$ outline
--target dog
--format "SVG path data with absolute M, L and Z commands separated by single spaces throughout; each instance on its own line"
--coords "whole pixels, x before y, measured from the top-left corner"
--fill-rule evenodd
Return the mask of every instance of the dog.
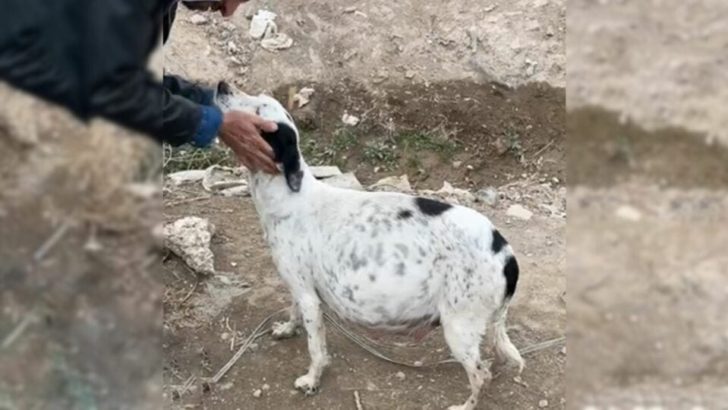
M 476 406 L 481 388 L 492 379 L 491 373 L 480 355 L 480 345 L 488 324 L 493 326 L 496 353 L 522 371 L 525 362 L 507 335 L 505 322 L 509 304 L 515 292 L 520 270 L 511 246 L 486 217 L 472 209 L 425 198 L 390 192 L 365 192 L 332 187 L 316 179 L 301 156 L 298 131 L 291 116 L 277 100 L 267 95 L 249 96 L 220 81 L 214 100 L 221 111 L 238 110 L 254 113 L 278 124 L 278 131 L 261 135 L 273 149 L 276 162 L 283 172 L 279 176 L 251 171 L 249 187 L 276 269 L 290 291 L 293 300 L 288 321 L 273 324 L 272 335 L 277 338 L 292 337 L 302 325 L 306 332 L 311 362 L 307 373 L 297 378 L 293 386 L 308 395 L 317 393 L 323 371 L 329 362 L 325 339 L 323 303 L 343 319 L 372 329 L 398 331 L 441 325 L 452 356 L 465 368 L 472 393 L 463 405 L 451 406 L 449 410 L 472 410 Z

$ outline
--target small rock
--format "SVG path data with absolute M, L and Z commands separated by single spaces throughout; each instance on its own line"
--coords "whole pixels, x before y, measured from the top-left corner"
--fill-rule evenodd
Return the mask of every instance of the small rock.
M 508 216 L 523 220 L 530 220 L 533 215 L 533 213 L 521 205 L 516 204 L 510 206 L 506 212 L 507 216 Z
M 239 185 L 241 186 L 232 187 L 219 191 L 220 194 L 225 197 L 246 197 L 251 196 L 247 185 Z
M 225 332 L 221 334 L 221 339 L 224 341 L 229 340 L 231 336 L 228 332 Z
M 218 387 L 219 390 L 223 391 L 231 389 L 233 387 L 233 383 L 232 382 L 228 382 L 226 383 L 220 384 Z
M 399 371 L 401 372 L 397 372 L 395 376 L 399 379 L 401 380 L 405 380 L 406 376 L 403 372 Z
M 469 171 L 473 171 L 474 169 L 473 165 L 467 165 L 466 168 Z
M 261 390 L 268 390 L 270 389 L 270 385 L 266 383 L 267 384 L 263 384 L 261 388 L 263 389 Z
M 454 169 L 459 169 L 462 165 L 462 161 L 454 161 L 452 165 Z
M 347 113 L 342 114 L 342 119 L 341 119 L 343 123 L 350 126 L 357 126 L 360 120 L 358 117 L 351 115 Z
M 235 31 L 237 28 L 235 24 L 229 21 L 223 21 L 221 25 L 221 26 L 224 30 L 231 31 Z
M 484 203 L 489 206 L 493 207 L 497 204 L 498 198 L 498 192 L 494 187 L 489 187 L 480 190 L 476 192 L 476 200 Z
M 200 14 L 194 14 L 189 18 L 189 22 L 195 25 L 204 25 L 208 23 L 209 23 L 209 19 L 204 15 Z
M 348 6 L 350 7 L 346 7 L 343 11 L 345 13 L 353 13 L 357 11 L 357 8 L 354 6 Z
M 538 406 L 541 408 L 545 408 L 549 406 L 548 400 L 544 399 L 539 401 Z
M 412 190 L 410 183 L 406 174 L 398 177 L 394 176 L 384 178 L 378 181 L 374 185 L 369 186 L 369 190 L 375 191 L 398 192 L 411 192 Z
M 421 361 L 416 361 L 412 364 L 416 367 L 421 367 L 423 366 L 423 362 Z
M 215 273 L 214 264 L 214 256 L 210 248 L 210 242 L 216 228 L 207 219 L 196 217 L 186 217 L 177 220 L 164 226 L 164 230 L 165 246 L 171 251 L 183 259 L 188 266 L 196 272 L 210 275 Z
M 260 389 L 256 389 L 253 393 L 253 397 L 258 398 L 260 398 L 262 394 L 262 390 Z
M 239 50 L 238 46 L 232 41 L 229 41 L 227 44 L 227 51 L 232 54 L 237 53 Z
M 230 262 L 230 265 L 233 267 L 235 267 L 239 264 L 236 262 Z
M 642 213 L 638 210 L 628 205 L 623 205 L 618 208 L 615 213 L 616 216 L 622 219 L 634 222 L 640 221 L 642 218 Z
M 239 66 L 243 65 L 243 62 L 237 57 L 233 56 L 229 58 L 229 61 L 235 65 Z
M 561 353 L 564 355 L 568 354 L 567 353 L 567 348 L 565 345 L 563 348 L 562 346 Z
M 329 185 L 341 188 L 357 190 L 365 190 L 361 184 L 356 177 L 354 173 L 345 173 L 345 174 L 333 176 L 328 178 L 323 179 L 322 181 Z
M 405 73 L 405 78 L 410 79 L 414 78 L 416 73 L 412 70 L 407 70 Z
M 323 179 L 335 176 L 343 175 L 341 171 L 337 166 L 314 166 L 309 168 L 310 169 L 314 177 L 318 179 Z

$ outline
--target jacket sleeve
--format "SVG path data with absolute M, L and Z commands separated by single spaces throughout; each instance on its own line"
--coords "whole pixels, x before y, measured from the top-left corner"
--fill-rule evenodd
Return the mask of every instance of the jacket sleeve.
M 142 0 L 131 1 L 139 6 L 130 8 L 130 0 L 109 2 L 87 2 L 91 10 L 89 14 L 86 57 L 91 60 L 86 61 L 90 111 L 171 144 L 195 143 L 201 132 L 207 141 L 198 141 L 198 145 L 205 145 L 211 141 L 223 117 L 219 111 L 199 104 L 167 89 L 146 67 L 150 38 L 159 41 L 157 33 L 158 22 L 154 21 L 153 14 L 140 5 Z
M 99 116 L 173 145 L 188 143 L 204 146 L 213 139 L 222 121 L 222 113 L 215 107 L 207 107 L 172 92 L 146 68 L 150 51 L 154 45 L 161 46 L 158 33 L 163 13 L 157 2 L 142 0 L 86 1 L 70 0 L 55 0 L 51 2 L 19 0 L 4 0 L 3 11 L 0 15 L 0 77 L 12 85 L 69 108 L 78 117 L 85 120 L 92 116 Z

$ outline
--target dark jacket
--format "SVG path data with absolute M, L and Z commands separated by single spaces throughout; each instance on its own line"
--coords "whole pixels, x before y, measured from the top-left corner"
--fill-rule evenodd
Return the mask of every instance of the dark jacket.
M 176 77 L 166 75 L 161 82 L 147 68 L 148 59 L 162 39 L 166 40 L 172 25 L 177 4 L 175 0 L 3 0 L 0 15 L 0 78 L 14 86 L 68 108 L 78 117 L 84 120 L 99 116 L 174 145 L 179 145 L 187 142 L 205 145 L 214 137 L 221 122 L 221 113 L 211 105 L 211 92 Z

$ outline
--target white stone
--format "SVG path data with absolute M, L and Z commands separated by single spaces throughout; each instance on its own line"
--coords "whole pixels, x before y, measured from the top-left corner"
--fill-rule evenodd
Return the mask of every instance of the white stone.
M 406 174 L 396 177 L 398 176 L 392 176 L 384 178 L 378 181 L 374 184 L 369 187 L 369 190 L 376 191 L 399 192 L 412 192 L 412 189 L 410 183 Z
M 258 398 L 260 398 L 262 394 L 262 390 L 260 389 L 256 389 L 253 393 L 253 397 Z
M 620 218 L 623 219 L 634 222 L 640 221 L 642 218 L 642 213 L 637 209 L 628 205 L 622 205 L 615 211 L 615 215 Z
M 530 220 L 534 213 L 530 211 L 521 205 L 519 204 L 515 204 L 510 206 L 507 210 L 506 214 L 508 216 L 523 220 Z
M 356 190 L 364 190 L 361 184 L 353 173 L 346 173 L 341 175 L 333 176 L 328 178 L 322 179 L 322 182 L 335 187 Z
M 210 248 L 210 242 L 215 230 L 214 226 L 207 219 L 196 217 L 185 217 L 164 225 L 164 230 L 165 246 L 171 251 L 180 257 L 190 268 L 196 272 L 207 275 L 211 275 L 215 273 L 214 264 L 214 256 Z
M 341 119 L 343 123 L 350 126 L 357 126 L 360 120 L 358 117 L 351 115 L 347 113 L 342 114 L 342 119 Z
M 200 14 L 194 14 L 189 18 L 189 22 L 195 25 L 204 25 L 208 23 L 209 23 L 209 19 L 204 15 Z
M 498 192 L 494 187 L 489 187 L 480 190 L 476 192 L 476 199 L 492 207 L 496 205 L 498 200 Z

